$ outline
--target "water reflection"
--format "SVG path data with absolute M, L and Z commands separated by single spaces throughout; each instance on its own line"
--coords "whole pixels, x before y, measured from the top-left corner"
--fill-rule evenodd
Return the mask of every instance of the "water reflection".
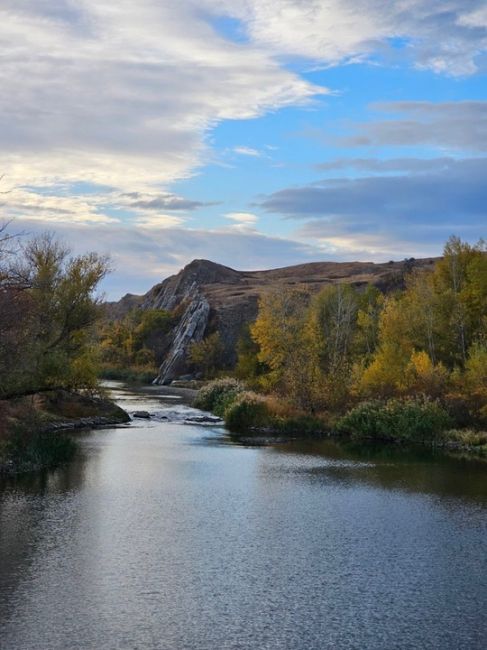
M 332 480 L 351 485 L 356 482 L 380 487 L 387 490 L 398 490 L 480 501 L 484 505 L 487 501 L 487 462 L 481 459 L 469 459 L 419 447 L 404 448 L 391 445 L 374 445 L 328 440 L 314 441 L 307 440 L 275 445 L 272 448 L 275 453 L 297 458 L 297 463 L 289 462 L 286 470 L 316 480 Z M 309 464 L 302 461 L 302 457 L 311 459 Z M 325 461 L 321 463 L 316 460 L 321 458 Z M 280 464 L 278 472 L 283 469 Z

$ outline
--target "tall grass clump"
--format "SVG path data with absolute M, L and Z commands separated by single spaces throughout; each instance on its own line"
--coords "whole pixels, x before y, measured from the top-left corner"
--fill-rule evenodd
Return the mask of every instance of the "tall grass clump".
M 339 432 L 350 434 L 356 438 L 367 438 L 381 440 L 394 440 L 414 442 L 434 441 L 441 433 L 449 428 L 452 424 L 450 416 L 438 402 L 426 399 L 391 399 L 387 401 L 374 400 L 361 403 L 338 420 L 336 427 Z
M 4 453 L 7 461 L 11 461 L 18 471 L 36 470 L 43 467 L 50 468 L 56 467 L 70 460 L 74 455 L 77 449 L 77 443 L 68 435 L 61 432 L 15 432 L 7 444 Z
M 218 415 L 223 416 L 226 409 L 236 396 L 244 391 L 245 387 L 243 383 L 233 378 L 228 377 L 217 379 L 210 382 L 200 389 L 194 403 L 194 407 L 204 410 L 213 412 Z
M 261 396 L 255 393 L 248 391 L 238 393 L 227 406 L 224 413 L 225 425 L 232 431 L 241 431 L 255 427 L 261 427 L 267 425 L 269 418 L 269 411 L 265 399 Z

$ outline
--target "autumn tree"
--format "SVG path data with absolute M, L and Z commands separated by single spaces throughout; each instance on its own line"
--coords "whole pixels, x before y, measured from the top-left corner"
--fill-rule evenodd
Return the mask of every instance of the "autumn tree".
M 379 343 L 375 354 L 360 380 L 362 391 L 372 394 L 384 394 L 422 392 L 432 395 L 437 395 L 445 391 L 449 382 L 449 373 L 454 372 L 461 375 L 467 364 L 472 347 L 485 341 L 487 318 L 487 255 L 482 240 L 474 247 L 452 236 L 445 246 L 443 258 L 436 264 L 433 273 L 419 272 L 413 273 L 407 278 L 405 291 L 387 299 L 379 321 Z
M 171 331 L 177 321 L 174 313 L 161 309 L 142 309 L 138 307 L 131 310 L 122 318 L 111 321 L 105 319 L 101 324 L 99 330 L 99 349 L 102 362 L 108 366 L 126 370 L 132 367 L 154 369 L 161 364 L 168 346 L 167 336 Z
M 464 242 L 457 237 L 451 237 L 445 245 L 443 258 L 436 265 L 433 277 L 435 290 L 441 301 L 442 320 L 443 354 L 445 361 L 451 365 L 456 363 L 465 364 L 468 356 L 468 348 L 486 332 L 487 308 L 487 245 L 482 239 L 475 246 Z
M 8 266 L 8 284 L 3 291 L 3 300 L 11 311 L 17 309 L 18 321 L 7 326 L 7 336 L 12 337 L 12 329 L 21 329 L 24 334 L 23 342 L 15 344 L 12 338 L 8 347 L 10 356 L 21 370 L 13 374 L 7 373 L 2 368 L 0 385 L 3 393 L 39 390 L 60 386 L 73 387 L 95 384 L 96 372 L 93 365 L 93 342 L 91 336 L 91 328 L 99 315 L 100 300 L 95 296 L 96 289 L 108 271 L 108 260 L 94 253 L 72 257 L 68 249 L 48 233 L 27 241 Z
M 260 299 L 258 316 L 251 328 L 251 335 L 259 347 L 258 360 L 269 368 L 267 387 L 272 388 L 285 395 L 300 409 L 313 411 L 317 408 L 320 397 L 319 380 L 319 366 L 316 356 L 317 349 L 313 342 L 313 333 L 308 324 L 309 297 L 306 291 L 297 289 L 286 289 L 265 295 Z

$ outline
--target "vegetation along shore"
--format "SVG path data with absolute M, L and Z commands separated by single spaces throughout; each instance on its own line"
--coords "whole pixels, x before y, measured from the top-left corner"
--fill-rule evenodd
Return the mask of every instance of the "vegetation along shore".
M 443 257 L 416 265 L 412 263 L 369 269 L 369 282 L 352 267 L 345 281 L 339 276 L 319 276 L 321 267 L 247 275 L 226 269 L 222 278 L 219 265 L 191 264 L 184 271 L 151 290 L 146 297 L 127 297 L 118 303 L 104 304 L 96 295 L 97 286 L 109 269 L 109 260 L 92 253 L 75 257 L 49 234 L 37 237 L 20 246 L 4 234 L 1 254 L 0 331 L 0 467 L 5 471 L 56 464 L 73 453 L 74 444 L 61 430 L 126 421 L 129 417 L 102 394 L 100 377 L 148 384 L 157 382 L 200 389 L 194 405 L 223 417 L 230 430 L 280 436 L 340 435 L 363 439 L 434 445 L 487 455 L 487 255 L 484 241 L 472 246 L 452 236 L 445 246 Z M 246 285 L 245 303 L 231 301 Z M 228 303 L 235 313 L 217 312 Z M 301 271 L 310 283 L 297 283 Z
M 474 247 L 452 237 L 446 244 L 443 257 L 436 262 L 432 271 L 413 271 L 407 275 L 404 287 L 386 295 L 371 285 L 358 288 L 340 284 L 326 287 L 313 297 L 302 287 L 268 294 L 261 298 L 257 317 L 240 341 L 238 359 L 233 378 L 215 380 L 200 391 L 196 404 L 223 417 L 231 430 L 286 433 L 294 435 L 342 435 L 378 441 L 393 441 L 434 445 L 487 455 L 487 254 L 482 240 Z
M 5 229 L 0 239 L 0 473 L 13 473 L 53 466 L 71 458 L 77 446 L 66 432 L 78 428 L 125 422 L 130 416 L 105 397 L 99 385 L 95 325 L 102 313 L 101 300 L 95 296 L 96 287 L 108 271 L 108 260 L 93 253 L 73 257 L 68 249 L 50 235 L 43 235 L 22 243 L 6 234 Z

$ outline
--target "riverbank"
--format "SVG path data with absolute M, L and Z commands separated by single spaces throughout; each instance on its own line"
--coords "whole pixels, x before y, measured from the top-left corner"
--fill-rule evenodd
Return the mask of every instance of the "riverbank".
M 60 390 L 13 399 L 0 401 L 0 475 L 12 475 L 56 466 L 72 458 L 76 450 L 76 443 L 68 433 L 81 429 L 120 424 L 130 421 L 130 417 L 124 410 L 108 399 L 85 394 Z
M 248 432 L 234 431 L 233 436 L 242 444 L 254 446 L 264 446 L 303 440 L 333 440 L 345 442 L 369 444 L 372 448 L 379 445 L 408 450 L 415 447 L 421 447 L 451 453 L 457 456 L 463 456 L 475 459 L 487 459 L 487 432 L 480 432 L 468 430 L 457 430 L 446 432 L 445 439 L 437 439 L 433 441 L 408 443 L 400 440 L 357 437 L 340 433 L 333 429 L 324 430 L 320 429 L 311 430 L 306 427 L 300 430 L 299 426 L 289 428 L 284 422 L 284 426 L 264 427 L 252 427 Z
M 398 399 L 364 401 L 352 407 L 344 414 L 329 413 L 311 414 L 297 411 L 278 398 L 245 390 L 244 385 L 231 377 L 210 382 L 198 394 L 194 402 L 195 406 L 223 418 L 228 429 L 245 442 L 261 445 L 288 440 L 332 438 L 402 446 L 416 445 L 479 457 L 487 457 L 487 431 L 477 428 L 458 427 L 457 423 L 440 402 L 422 397 Z

